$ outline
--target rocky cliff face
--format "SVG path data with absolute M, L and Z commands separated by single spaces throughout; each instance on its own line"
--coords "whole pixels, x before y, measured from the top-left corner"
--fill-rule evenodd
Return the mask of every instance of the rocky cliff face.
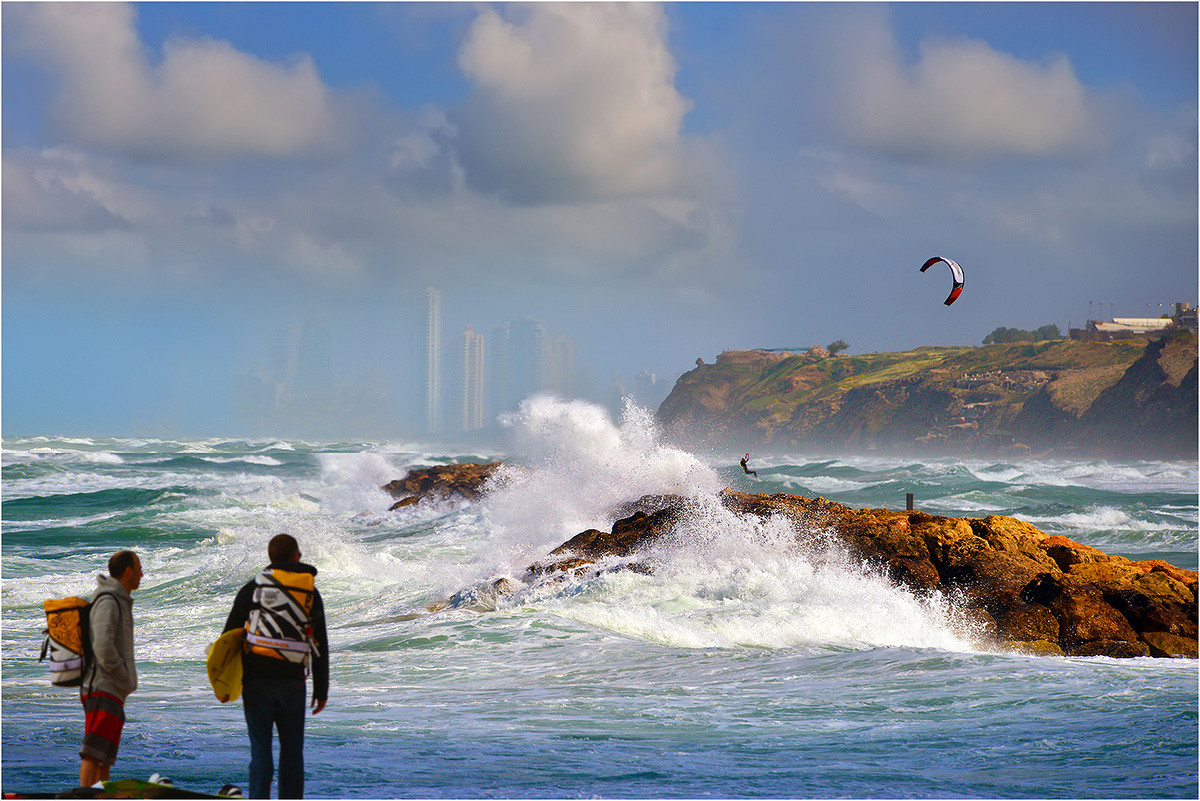
M 839 449 L 871 447 L 916 447 L 952 449 L 956 452 L 1001 448 L 1099 452 L 1188 458 L 1197 455 L 1197 346 L 1194 334 L 1177 333 L 1152 341 L 1015 343 L 974 348 L 925 348 L 909 352 L 831 358 L 814 353 L 730 352 L 683 375 L 655 415 L 670 437 L 681 442 L 793 447 L 807 445 Z
M 1176 336 L 1151 341 L 1142 354 L 1113 384 L 1100 392 L 1086 408 L 1072 410 L 1065 404 L 1055 402 L 1053 383 L 1043 386 L 1024 406 L 1012 423 L 1013 433 L 1032 445 L 1045 446 L 1067 441 L 1097 445 L 1107 450 L 1119 452 L 1126 449 L 1125 443 L 1137 443 L 1142 451 L 1165 455 L 1195 456 L 1197 434 L 1197 352 L 1195 338 Z
M 1124 657 L 1148 656 L 1197 658 L 1197 574 L 1157 560 L 1133 561 L 1040 530 L 1015 518 L 993 515 L 981 519 L 940 517 L 918 512 L 850 508 L 821 498 L 811 499 L 789 494 L 761 495 L 725 490 L 718 499 L 733 514 L 786 521 L 799 546 L 824 546 L 833 541 L 851 557 L 884 572 L 916 593 L 940 593 L 968 616 L 981 636 L 999 646 L 1040 654 Z M 632 570 L 653 574 L 652 547 L 672 543 L 679 523 L 694 511 L 698 501 L 678 496 L 646 496 L 617 511 L 611 531 L 583 531 L 528 567 L 519 580 L 526 583 L 609 570 Z M 475 475 L 478 484 L 449 489 L 450 473 L 411 472 L 403 482 L 427 487 L 411 497 L 416 504 L 424 497 L 457 494 L 476 498 L 497 465 L 479 465 L 475 471 L 459 471 L 460 476 Z M 512 591 L 517 585 L 503 578 L 488 589 L 497 595 Z

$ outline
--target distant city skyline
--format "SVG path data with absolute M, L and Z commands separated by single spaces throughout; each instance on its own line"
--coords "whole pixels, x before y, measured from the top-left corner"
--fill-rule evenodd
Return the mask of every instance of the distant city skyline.
M 455 334 L 442 326 L 444 297 L 438 287 L 429 286 L 411 294 L 411 324 L 396 323 L 398 334 L 392 345 L 393 362 L 356 377 L 336 367 L 334 340 L 341 340 L 339 351 L 356 346 L 318 316 L 278 328 L 261 351 L 269 356 L 267 363 L 252 362 L 238 369 L 232 385 L 232 421 L 250 431 L 283 435 L 380 436 L 428 436 L 434 438 L 498 432 L 500 415 L 517 410 L 522 400 L 537 394 L 551 394 L 564 399 L 583 399 L 605 406 L 616 420 L 622 412 L 626 397 L 654 412 L 669 391 L 650 370 L 616 372 L 599 386 L 587 376 L 588 370 L 578 363 L 576 342 L 563 334 L 550 332 L 545 321 L 525 316 L 493 324 L 491 341 L 470 322 Z M 632 382 L 621 377 L 625 374 L 637 376 Z

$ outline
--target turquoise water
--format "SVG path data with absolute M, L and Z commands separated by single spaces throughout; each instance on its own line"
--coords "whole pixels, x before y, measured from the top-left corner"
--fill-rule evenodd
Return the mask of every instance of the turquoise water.
M 141 552 L 146 575 L 135 604 L 140 690 L 130 698 L 117 778 L 166 773 L 179 785 L 212 792 L 229 780 L 244 786 L 248 754 L 240 706 L 217 704 L 204 678 L 203 650 L 218 634 L 235 592 L 265 561 L 266 541 L 284 529 L 298 536 L 327 601 L 332 645 L 331 701 L 307 727 L 307 793 L 310 797 L 1053 798 L 1197 797 L 1197 664 L 1191 661 L 1042 658 L 995 652 L 959 622 L 953 606 L 914 597 L 829 551 L 799 550 L 778 525 L 738 520 L 710 500 L 720 488 L 819 495 L 857 507 L 901 507 L 908 491 L 932 514 L 1013 514 L 1042 528 L 1132 558 L 1162 558 L 1195 570 L 1197 557 L 1197 472 L 1195 462 L 1024 461 L 751 454 L 760 481 L 741 475 L 736 454 L 691 454 L 660 444 L 645 415 L 634 413 L 618 427 L 591 406 L 541 401 L 512 420 L 504 452 L 450 453 L 419 443 L 310 443 L 274 441 L 5 438 L 3 465 L 3 790 L 56 791 L 75 784 L 83 717 L 74 692 L 51 688 L 38 656 L 44 597 L 89 593 L 109 553 L 125 546 Z M 580 530 L 610 527 L 612 507 L 644 492 L 683 492 L 699 498 L 699 510 L 673 541 L 655 550 L 655 575 L 620 572 L 528 585 L 500 598 L 487 590 L 492 578 L 511 576 Z M 413 466 L 500 459 L 514 467 L 485 502 L 386 512 L 390 500 L 378 487 Z M 452 605 L 434 614 L 425 607 L 448 598 Z

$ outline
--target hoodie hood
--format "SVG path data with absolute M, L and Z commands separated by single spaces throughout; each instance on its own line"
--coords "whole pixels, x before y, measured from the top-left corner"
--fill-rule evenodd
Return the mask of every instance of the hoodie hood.
M 111 592 L 115 594 L 120 598 L 132 603 L 132 597 L 130 593 L 122 583 L 117 579 L 108 575 L 97 575 L 97 592 Z

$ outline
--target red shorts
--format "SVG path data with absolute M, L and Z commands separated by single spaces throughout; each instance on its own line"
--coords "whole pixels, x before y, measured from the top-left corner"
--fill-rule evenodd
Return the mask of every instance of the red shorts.
M 123 701 L 104 692 L 94 691 L 81 698 L 85 713 L 85 732 L 80 754 L 81 758 L 91 759 L 102 765 L 110 766 L 115 763 L 121 734 L 125 720 Z

